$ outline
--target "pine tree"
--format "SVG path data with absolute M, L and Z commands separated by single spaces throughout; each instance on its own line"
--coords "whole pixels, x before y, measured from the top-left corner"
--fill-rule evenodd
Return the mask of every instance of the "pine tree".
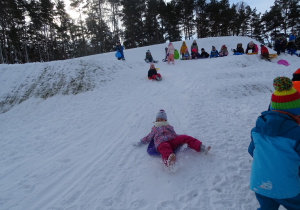
M 167 31 L 166 39 L 173 42 L 174 41 L 179 41 L 181 40 L 180 21 L 180 8 L 178 4 L 177 4 L 175 0 L 171 0 L 173 1 L 167 3 L 166 8 L 166 12 L 165 16 L 166 22 L 166 33 Z
M 265 31 L 267 32 L 271 32 L 272 40 L 275 40 L 277 36 L 280 32 L 279 30 L 281 26 L 282 23 L 283 25 L 283 18 L 281 15 L 281 7 L 275 2 L 274 6 L 272 6 L 270 11 L 265 13 L 262 17 L 262 21 L 265 26 Z
M 177 3 L 180 10 L 180 15 L 179 13 L 180 21 L 182 24 L 185 40 L 189 39 L 190 40 L 194 34 L 194 27 L 195 25 L 194 14 L 195 5 L 194 0 L 179 0 Z
M 151 45 L 160 43 L 164 42 L 163 34 L 162 33 L 160 29 L 159 23 L 158 21 L 159 11 L 157 8 L 157 4 L 160 3 L 156 0 L 147 0 L 146 3 L 146 10 L 144 16 L 144 28 L 146 41 L 147 40 L 145 44 L 147 45 Z
M 109 5 L 110 3 L 111 9 L 111 19 L 110 17 L 112 28 L 112 35 L 113 39 L 115 42 L 120 39 L 121 33 L 122 33 L 120 29 L 119 30 L 119 25 L 120 9 L 121 3 L 120 5 L 120 0 L 108 0 Z
M 263 39 L 264 39 L 262 32 L 263 30 L 263 26 L 260 19 L 260 12 L 258 15 L 256 12 L 256 7 L 252 12 L 250 16 L 250 24 L 249 22 L 250 30 L 250 37 L 255 39 L 262 43 L 264 43 Z
M 121 0 L 121 5 L 123 6 L 122 13 L 122 17 L 123 25 L 125 28 L 124 33 L 125 37 L 124 46 L 128 48 L 134 48 L 138 47 L 143 46 L 146 44 L 144 39 L 145 37 L 145 33 L 143 29 L 144 29 L 143 20 L 145 8 L 145 0 L 130 0 L 132 1 L 125 0 Z
M 196 27 L 197 37 L 199 38 L 203 38 L 208 36 L 208 25 L 209 25 L 208 21 L 206 17 L 207 17 L 206 8 L 207 7 L 206 0 L 197 0 L 195 7 L 196 19 Z
M 55 38 L 55 44 L 56 46 L 54 55 L 56 55 L 58 60 L 59 59 L 65 59 L 70 58 L 69 51 L 68 41 L 70 37 L 68 33 L 70 29 L 70 16 L 66 13 L 64 1 L 60 0 L 58 0 L 56 6 L 55 18 L 57 23 L 56 26 L 57 31 L 57 35 Z

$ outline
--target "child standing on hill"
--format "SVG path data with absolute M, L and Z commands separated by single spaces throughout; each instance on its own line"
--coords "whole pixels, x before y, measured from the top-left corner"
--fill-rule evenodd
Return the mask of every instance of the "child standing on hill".
M 120 53 L 120 57 L 119 55 L 118 60 L 122 60 L 120 59 L 124 60 L 125 60 L 125 59 L 123 51 L 124 49 L 119 40 L 118 42 L 117 40 L 117 44 L 115 48 L 118 54 L 119 53 Z
M 182 56 L 182 60 L 184 58 L 184 54 L 186 51 L 187 47 L 185 41 L 184 42 L 183 40 L 182 45 L 180 49 L 180 52 Z
M 198 53 L 198 46 L 196 42 L 196 40 L 194 40 L 191 46 L 191 51 L 192 53 L 194 48 L 196 51 L 194 52 Z
M 169 54 L 168 59 L 168 63 L 169 65 L 171 60 L 174 65 L 174 55 L 175 49 L 172 43 L 170 42 L 168 46 L 168 49 L 167 53 Z
M 146 144 L 153 140 L 157 151 L 161 154 L 163 162 L 168 166 L 166 167 L 171 167 L 175 164 L 176 160 L 176 156 L 173 151 L 179 146 L 183 144 L 187 144 L 191 148 L 198 152 L 205 152 L 205 154 L 211 149 L 211 145 L 207 147 L 202 144 L 202 142 L 190 136 L 184 135 L 177 135 L 173 127 L 169 124 L 167 120 L 167 116 L 164 110 L 160 110 L 156 116 L 156 120 L 149 134 L 136 143 L 134 143 L 134 146 L 139 146 L 143 144 Z
M 157 71 L 153 63 L 151 63 L 150 66 L 150 68 L 148 72 L 148 79 L 153 79 L 159 81 L 163 80 L 162 79 L 161 75 L 158 73 L 157 72 Z
M 285 77 L 276 77 L 273 82 L 275 90 L 271 98 L 270 111 L 266 111 L 261 113 L 256 122 L 256 126 L 251 131 L 251 142 L 248 149 L 249 153 L 253 158 L 250 181 L 250 189 L 254 191 L 257 199 L 261 207 L 258 209 L 265 210 L 277 210 L 281 204 L 287 209 L 292 210 L 300 209 L 300 180 L 299 176 L 300 156 L 300 93 L 295 90 L 289 78 Z

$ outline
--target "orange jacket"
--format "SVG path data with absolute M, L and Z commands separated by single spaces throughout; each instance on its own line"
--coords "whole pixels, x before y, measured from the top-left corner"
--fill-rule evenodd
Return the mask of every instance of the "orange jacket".
M 185 43 L 184 41 L 180 49 L 180 53 L 182 53 L 182 54 L 186 52 L 184 51 L 188 48 L 187 47 Z
M 295 88 L 299 93 L 300 91 L 300 81 L 292 81 L 294 89 Z

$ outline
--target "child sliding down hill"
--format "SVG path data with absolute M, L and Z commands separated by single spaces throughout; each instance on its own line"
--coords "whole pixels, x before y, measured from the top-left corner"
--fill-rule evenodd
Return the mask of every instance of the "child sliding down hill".
M 138 146 L 149 143 L 153 140 L 155 145 L 156 150 L 160 153 L 163 161 L 167 167 L 171 167 L 175 164 L 176 160 L 176 156 L 174 152 L 180 145 L 187 144 L 191 148 L 198 152 L 203 152 L 206 154 L 211 148 L 211 146 L 203 146 L 202 142 L 190 136 L 184 135 L 177 135 L 173 127 L 169 124 L 167 120 L 167 116 L 164 110 L 160 110 L 156 116 L 156 120 L 149 134 L 136 143 L 132 144 L 135 146 Z
M 157 72 L 157 71 L 153 63 L 151 63 L 150 66 L 150 68 L 148 72 L 148 79 L 153 79 L 159 81 L 163 80 L 162 79 L 161 75 L 158 73 Z

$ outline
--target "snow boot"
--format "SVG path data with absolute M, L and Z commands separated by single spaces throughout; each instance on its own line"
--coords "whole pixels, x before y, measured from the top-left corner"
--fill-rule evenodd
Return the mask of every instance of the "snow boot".
M 201 144 L 201 147 L 200 152 L 205 152 L 203 153 L 208 154 L 208 152 L 211 148 L 211 146 L 207 146 L 207 147 L 203 144 Z
M 167 167 L 171 167 L 175 164 L 176 160 L 176 155 L 173 153 L 169 155 L 171 156 L 168 157 L 167 163 Z

